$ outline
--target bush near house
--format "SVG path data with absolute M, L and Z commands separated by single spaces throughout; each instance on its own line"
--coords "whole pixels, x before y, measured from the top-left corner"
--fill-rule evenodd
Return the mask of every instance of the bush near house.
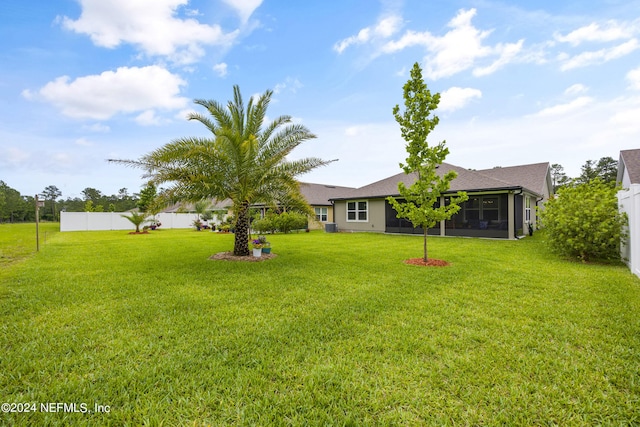
M 263 218 L 254 220 L 251 227 L 256 231 L 260 233 L 274 232 L 278 231 L 286 234 L 293 230 L 304 229 L 308 227 L 308 217 L 304 214 L 297 212 L 287 211 L 279 214 L 269 213 Z
M 598 259 L 603 260 L 620 260 L 620 243 L 623 236 L 623 228 L 627 221 L 626 215 L 619 212 L 617 194 L 619 188 L 604 182 L 598 178 L 587 183 L 560 188 L 557 195 L 546 202 L 544 210 L 540 214 L 542 224 L 547 230 L 547 242 L 554 251 L 563 255 L 585 261 Z

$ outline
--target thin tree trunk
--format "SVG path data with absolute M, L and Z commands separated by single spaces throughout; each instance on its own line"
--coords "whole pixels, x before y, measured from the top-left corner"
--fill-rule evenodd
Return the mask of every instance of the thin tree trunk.
M 250 255 L 248 242 L 249 236 L 249 211 L 247 202 L 243 202 L 237 213 L 234 246 L 234 255 L 239 256 L 246 256 Z
M 428 262 L 427 243 L 427 237 L 428 229 L 426 226 L 424 229 L 424 241 L 423 245 L 424 253 L 423 260 L 425 263 Z

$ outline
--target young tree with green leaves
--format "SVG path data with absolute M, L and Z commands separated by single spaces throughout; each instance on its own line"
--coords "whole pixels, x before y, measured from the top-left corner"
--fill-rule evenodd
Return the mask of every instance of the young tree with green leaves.
M 211 132 L 212 137 L 185 137 L 173 141 L 135 161 L 127 160 L 110 160 L 146 170 L 146 175 L 155 186 L 165 183 L 170 185 L 164 193 L 167 199 L 178 201 L 196 202 L 204 199 L 231 200 L 235 221 L 234 255 L 245 256 L 250 254 L 249 246 L 250 208 L 252 204 L 261 203 L 277 205 L 283 194 L 292 195 L 297 199 L 303 199 L 296 177 L 331 162 L 317 158 L 287 159 L 291 152 L 303 142 L 316 137 L 305 126 L 293 123 L 290 116 L 280 116 L 269 123 L 264 120 L 273 92 L 269 90 L 259 96 L 252 96 L 245 107 L 238 85 L 234 87 L 234 99 L 225 105 L 212 100 L 197 99 L 193 102 L 205 108 L 209 115 L 191 113 L 187 119 L 199 121 Z
M 406 147 L 408 155 L 405 164 L 399 164 L 406 174 L 416 174 L 416 181 L 409 188 L 402 182 L 398 183 L 399 199 L 390 196 L 387 200 L 398 213 L 398 218 L 405 218 L 411 221 L 414 227 L 422 227 L 424 231 L 423 262 L 428 262 L 427 239 L 428 229 L 434 226 L 441 221 L 449 219 L 460 210 L 459 204 L 467 200 L 468 196 L 463 192 L 458 192 L 456 196 L 452 196 L 449 203 L 443 203 L 443 194 L 449 190 L 451 181 L 457 177 L 456 171 L 451 171 L 439 176 L 437 169 L 443 162 L 449 153 L 445 140 L 431 148 L 426 138 L 439 122 L 439 118 L 431 113 L 437 109 L 440 98 L 439 94 L 432 95 L 422 77 L 422 70 L 416 61 L 411 71 L 411 77 L 404 86 L 404 112 L 400 114 L 400 108 L 397 104 L 393 110 L 394 117 L 400 126 L 403 139 L 407 142 Z

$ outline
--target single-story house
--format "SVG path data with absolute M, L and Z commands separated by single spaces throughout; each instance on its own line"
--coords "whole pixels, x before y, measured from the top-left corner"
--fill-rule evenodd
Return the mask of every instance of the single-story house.
M 343 196 L 349 192 L 355 190 L 355 188 L 302 182 L 300 185 L 301 192 L 315 213 L 315 217 L 309 221 L 309 229 L 324 229 L 326 223 L 331 223 L 335 222 L 334 216 L 333 205 L 330 199 Z
M 439 175 L 443 175 L 453 169 L 458 175 L 451 183 L 451 189 L 441 197 L 440 203 L 447 203 L 451 195 L 455 195 L 459 191 L 465 191 L 470 199 L 462 204 L 460 211 L 449 220 L 443 221 L 434 228 L 427 230 L 430 235 L 482 237 L 513 239 L 528 233 L 530 225 L 535 230 L 537 217 L 536 207 L 541 206 L 552 194 L 553 189 L 549 163 L 541 163 L 508 167 L 500 167 L 484 170 L 470 170 L 443 162 L 437 169 Z M 334 219 L 339 231 L 367 231 L 393 233 L 423 234 L 422 228 L 414 228 L 410 221 L 397 218 L 397 213 L 385 198 L 389 196 L 399 197 L 398 183 L 402 182 L 409 187 L 418 177 L 414 174 L 401 173 L 348 192 L 341 196 L 332 198 L 334 209 Z
M 619 159 L 617 181 L 621 183 L 623 189 L 618 193 L 619 207 L 622 212 L 626 212 L 628 216 L 628 240 L 621 246 L 621 255 L 633 273 L 640 277 L 640 166 L 640 149 L 621 150 Z
M 347 187 L 321 184 L 301 182 L 300 187 L 301 193 L 314 211 L 314 216 L 309 219 L 308 227 L 311 229 L 324 229 L 327 222 L 334 222 L 333 203 L 329 200 L 334 197 L 340 197 L 356 188 L 351 187 Z M 194 203 L 178 203 L 164 209 L 163 212 L 170 213 L 180 212 L 195 213 L 195 207 Z M 232 203 L 229 199 L 220 201 L 212 200 L 209 210 L 220 211 L 231 213 Z M 264 215 L 267 209 L 264 204 L 257 204 L 252 207 L 261 210 L 261 214 Z

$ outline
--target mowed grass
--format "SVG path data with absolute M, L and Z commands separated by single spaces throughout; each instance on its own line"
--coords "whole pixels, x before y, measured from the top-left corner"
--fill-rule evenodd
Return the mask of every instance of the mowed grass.
M 6 267 L 10 264 L 17 262 L 35 253 L 37 248 L 36 237 L 36 227 L 35 223 L 14 223 L 4 224 L 0 223 L 0 268 Z M 40 222 L 39 227 L 39 236 L 41 248 L 48 243 L 48 239 L 59 232 L 59 223 Z
M 588 265 L 560 260 L 546 250 L 539 235 L 519 241 L 442 238 L 429 238 L 431 256 L 452 262 L 448 268 L 426 268 L 402 264 L 404 259 L 421 256 L 421 237 L 366 234 L 327 234 L 320 232 L 270 236 L 276 258 L 258 264 L 207 260 L 211 254 L 232 249 L 233 236 L 186 230 L 164 230 L 146 235 L 129 235 L 124 231 L 60 233 L 51 238 L 39 254 L 8 267 L 0 276 L 1 355 L 0 360 L 0 389 L 3 402 L 38 404 L 36 413 L 0 413 L 0 425 L 221 426 L 229 425 L 284 426 L 472 425 L 573 426 L 596 425 L 630 426 L 640 424 L 640 282 L 624 265 Z M 107 413 L 42 412 L 40 404 L 50 402 L 84 404 L 91 412 L 96 404 L 110 407 Z

